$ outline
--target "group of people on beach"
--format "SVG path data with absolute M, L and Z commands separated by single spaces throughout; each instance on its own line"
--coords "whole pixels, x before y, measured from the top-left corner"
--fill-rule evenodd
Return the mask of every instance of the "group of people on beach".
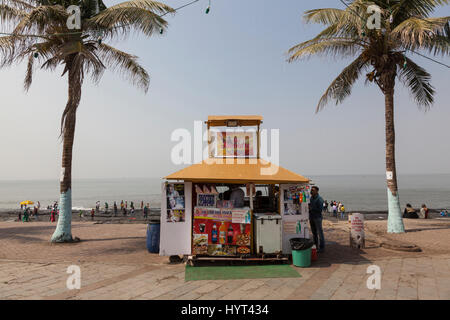
M 342 202 L 333 200 L 332 199 L 329 203 L 326 199 L 323 203 L 323 212 L 326 213 L 328 212 L 330 217 L 331 216 L 338 218 L 339 214 L 342 219 L 343 219 L 345 214 L 345 208 Z
M 422 204 L 421 208 L 418 214 L 414 208 L 412 208 L 411 204 L 407 203 L 403 213 L 403 218 L 412 219 L 416 219 L 420 218 L 423 219 L 429 219 L 429 210 L 425 204 Z
M 21 209 L 18 214 L 18 221 L 26 222 L 30 222 L 32 216 L 36 221 L 39 220 L 39 213 L 41 205 L 39 201 L 37 201 L 37 205 L 33 206 L 33 210 L 25 204 L 21 204 Z M 47 206 L 47 210 L 51 210 L 50 217 L 50 221 L 54 223 L 57 219 L 57 215 L 59 214 L 58 206 L 58 202 L 56 201 L 51 205 Z
M 124 217 L 130 215 L 128 216 L 133 216 L 135 213 L 135 205 L 133 201 L 130 201 L 130 209 L 128 209 L 128 201 L 121 200 L 120 205 L 120 210 Z M 146 219 L 150 210 L 150 204 L 148 203 L 144 205 L 144 201 L 140 201 L 140 207 L 143 213 L 144 218 Z M 91 209 L 91 220 L 94 220 L 95 214 L 100 212 L 100 201 L 97 201 L 95 207 Z M 118 210 L 119 210 L 116 200 L 113 204 L 113 209 L 111 213 L 112 216 L 117 216 Z M 109 213 L 109 206 L 108 202 L 104 202 L 104 213 L 107 214 Z M 79 214 L 81 220 L 83 214 L 82 209 Z

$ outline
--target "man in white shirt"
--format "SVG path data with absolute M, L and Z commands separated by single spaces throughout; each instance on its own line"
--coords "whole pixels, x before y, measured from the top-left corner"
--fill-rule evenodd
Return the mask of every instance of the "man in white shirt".
M 230 200 L 232 200 L 235 208 L 240 208 L 244 207 L 244 198 L 245 194 L 243 190 L 239 187 L 238 186 L 234 186 L 232 189 L 231 195 L 230 196 Z

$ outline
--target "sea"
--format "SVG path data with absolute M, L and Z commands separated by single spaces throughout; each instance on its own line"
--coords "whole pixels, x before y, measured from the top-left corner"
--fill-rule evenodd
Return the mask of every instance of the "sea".
M 73 179 L 72 184 L 73 210 L 88 209 L 95 207 L 96 201 L 100 201 L 102 208 L 106 201 L 111 206 L 115 200 L 119 204 L 122 200 L 135 203 L 135 207 L 140 208 L 140 202 L 150 203 L 150 208 L 159 208 L 161 204 L 161 188 L 162 180 L 157 178 L 125 178 L 121 179 Z M 386 177 L 381 175 L 307 175 L 320 189 L 320 194 L 324 200 L 334 200 L 343 202 L 347 212 L 366 211 L 387 211 Z M 433 209 L 450 209 L 450 174 L 406 174 L 398 176 L 399 195 L 402 208 L 408 203 L 417 208 L 424 204 Z M 22 180 L 12 181 L 0 180 L 0 209 L 16 209 L 20 207 L 20 202 L 25 200 L 40 201 L 42 209 L 56 201 L 59 201 L 59 180 Z

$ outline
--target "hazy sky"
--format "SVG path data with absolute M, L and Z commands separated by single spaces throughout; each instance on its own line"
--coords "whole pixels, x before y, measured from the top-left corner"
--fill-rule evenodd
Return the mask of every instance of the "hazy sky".
M 114 43 L 117 47 L 140 57 L 140 62 L 151 74 L 150 90 L 146 95 L 126 82 L 117 74 L 106 72 L 98 87 L 85 79 L 81 104 L 78 110 L 73 162 L 73 178 L 146 177 L 161 177 L 181 168 L 170 163 L 170 150 L 176 144 L 170 141 L 170 133 L 178 127 L 193 130 L 194 120 L 206 120 L 208 115 L 234 114 L 261 114 L 264 118 L 263 129 L 280 128 L 280 165 L 302 174 L 385 174 L 384 97 L 375 85 L 365 87 L 363 79 L 354 87 L 352 96 L 336 108 L 332 103 L 322 112 L 315 114 L 315 107 L 324 90 L 349 61 L 315 58 L 290 64 L 286 62 L 286 52 L 291 46 L 311 38 L 321 30 L 321 26 L 305 24 L 300 17 L 305 10 L 322 7 L 344 7 L 338 0 L 316 1 L 281 0 L 212 0 L 211 13 L 205 15 L 208 0 L 202 0 L 166 18 L 170 24 L 168 32 L 149 39 L 134 35 L 127 41 Z M 0 111 L 0 179 L 59 179 L 61 161 L 60 118 L 67 99 L 67 76 L 60 78 L 61 70 L 53 73 L 41 71 L 35 72 L 34 83 L 27 94 L 23 89 L 25 64 L 0 71 L 1 104 Z M 397 166 L 399 173 L 450 173 L 450 110 L 449 69 L 415 55 L 409 57 L 430 71 L 436 91 L 435 104 L 429 112 L 420 111 L 402 85 L 397 83 L 395 96 L 397 151 Z M 174 8 L 190 1 L 166 0 Z M 448 14 L 448 7 L 439 9 L 434 15 L 441 16 Z M 450 63 L 447 57 L 437 57 L 441 62 Z M 105 0 L 107 6 L 119 2 Z

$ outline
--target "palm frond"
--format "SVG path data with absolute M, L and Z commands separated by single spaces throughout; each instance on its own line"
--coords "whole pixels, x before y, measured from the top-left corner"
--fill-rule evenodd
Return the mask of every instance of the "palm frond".
M 142 89 L 147 92 L 149 85 L 150 81 L 150 77 L 146 70 L 137 62 L 137 57 L 124 52 L 117 49 L 108 45 L 102 43 L 99 47 L 99 56 L 104 62 L 108 66 L 113 70 L 117 71 L 121 74 L 127 79 L 134 85 Z
M 44 37 L 46 28 L 56 25 L 65 26 L 67 19 L 69 15 L 66 13 L 65 8 L 59 5 L 55 5 L 53 6 L 39 6 L 33 9 L 28 13 L 21 20 L 17 25 L 13 32 L 15 34 L 20 34 L 28 32 L 36 32 L 42 34 Z
M 289 57 L 288 62 L 292 62 L 302 58 L 320 54 L 329 55 L 353 56 L 357 52 L 361 45 L 358 39 L 341 38 L 315 39 L 317 38 L 301 43 L 293 47 L 288 50 Z
M 419 66 L 409 58 L 405 57 L 401 54 L 397 54 L 397 63 L 399 71 L 399 78 L 410 91 L 418 105 L 426 108 L 427 109 L 431 106 L 434 100 L 433 96 L 435 91 L 433 87 L 430 82 L 431 76 L 426 70 Z M 404 65 L 404 61 L 406 58 L 406 65 Z
M 84 28 L 87 30 L 95 30 L 103 32 L 106 37 L 112 37 L 121 34 L 126 34 L 133 29 L 137 30 L 148 36 L 152 35 L 156 31 L 166 28 L 167 22 L 159 15 L 169 12 L 174 12 L 174 9 L 162 3 L 148 0 L 132 0 L 109 7 L 90 19 L 86 19 L 84 23 Z
M 391 6 L 396 15 L 400 15 L 400 20 L 402 21 L 414 16 L 417 16 L 425 18 L 429 16 L 429 14 L 433 12 L 436 7 L 448 4 L 448 0 L 401 0 L 391 5 Z
M 435 18 L 420 18 L 412 17 L 402 22 L 393 29 L 391 33 L 392 35 L 404 48 L 413 50 L 418 49 L 424 49 L 437 52 L 447 53 L 450 39 L 447 39 L 447 49 L 443 40 L 446 40 L 440 36 L 444 34 L 450 20 L 449 16 L 445 17 Z
M 363 55 L 361 55 L 356 59 L 341 72 L 330 85 L 320 99 L 316 109 L 316 112 L 320 111 L 328 103 L 329 99 L 336 100 L 336 105 L 342 102 L 345 98 L 351 94 L 351 90 L 354 83 L 358 78 L 368 63 L 367 58 Z
M 331 25 L 339 23 L 344 19 L 348 18 L 347 14 L 344 10 L 340 9 L 332 8 L 321 8 L 319 9 L 315 9 L 309 10 L 305 12 L 303 18 L 306 22 L 311 23 L 319 23 L 325 25 Z
M 7 23 L 12 21 L 13 22 L 18 21 L 24 17 L 25 17 L 26 13 L 22 10 L 17 8 L 0 3 L 0 20 Z
M 36 1 L 32 0 L 1 0 L 2 4 L 11 7 L 21 10 L 27 11 L 37 7 L 40 4 Z

